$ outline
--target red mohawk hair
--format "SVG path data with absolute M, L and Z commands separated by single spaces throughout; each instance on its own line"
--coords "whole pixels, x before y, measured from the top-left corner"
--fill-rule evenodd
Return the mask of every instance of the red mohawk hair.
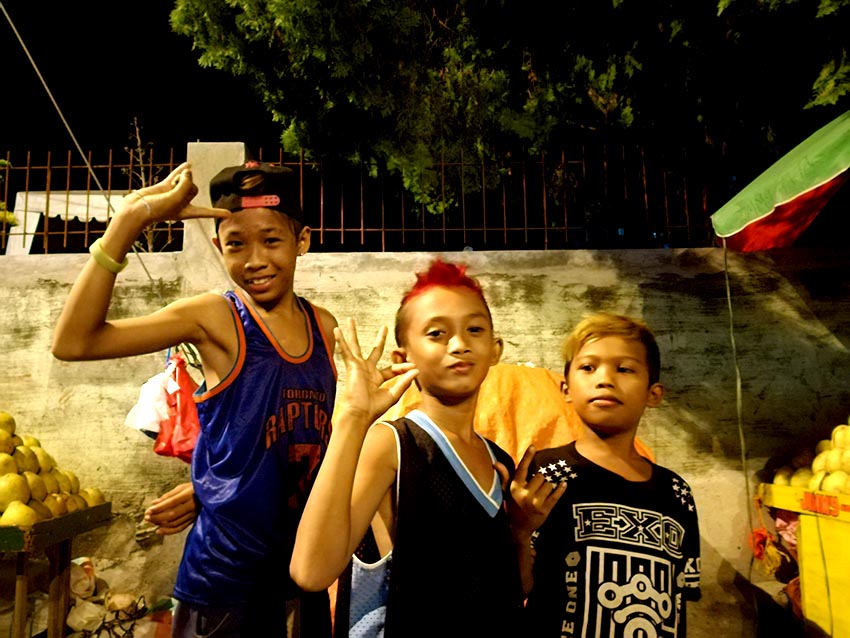
M 441 287 L 464 288 L 476 294 L 481 300 L 489 316 L 490 310 L 480 285 L 475 279 L 466 274 L 467 265 L 444 262 L 439 258 L 435 258 L 427 270 L 416 274 L 417 280 L 413 287 L 404 295 L 396 315 L 395 332 L 396 341 L 399 346 L 403 345 L 405 327 L 407 322 L 404 311 L 407 303 L 419 295 L 433 288 Z
M 417 280 L 413 287 L 404 295 L 401 303 L 402 307 L 413 298 L 433 287 L 459 287 L 466 288 L 476 293 L 483 298 L 483 290 L 476 280 L 466 274 L 467 266 L 462 264 L 456 264 L 444 262 L 439 258 L 435 258 L 426 272 L 416 273 Z

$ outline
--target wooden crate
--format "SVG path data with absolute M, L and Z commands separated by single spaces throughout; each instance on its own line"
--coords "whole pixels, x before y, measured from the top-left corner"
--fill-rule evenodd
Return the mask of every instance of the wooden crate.
M 759 486 L 759 497 L 766 506 L 800 513 L 797 547 L 803 610 L 805 618 L 834 638 L 850 638 L 850 607 L 845 600 L 850 589 L 850 495 L 838 495 L 799 487 L 781 486 L 764 483 Z

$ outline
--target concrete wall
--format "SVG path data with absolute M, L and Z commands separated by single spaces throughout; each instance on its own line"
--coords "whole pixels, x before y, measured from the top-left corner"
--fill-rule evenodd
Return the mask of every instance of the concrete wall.
M 559 344 L 570 327 L 588 311 L 609 310 L 644 317 L 654 329 L 660 342 L 666 396 L 661 408 L 648 411 L 639 436 L 655 451 L 659 462 L 680 472 L 692 485 L 701 517 L 704 598 L 688 612 L 691 637 L 757 636 L 756 609 L 763 625 L 770 621 L 772 606 L 755 602 L 762 590 L 749 588 L 748 581 L 758 582 L 771 594 L 781 586 L 751 565 L 748 534 L 759 522 L 750 501 L 760 470 L 798 447 L 812 446 L 850 413 L 850 255 L 844 252 L 789 250 L 772 253 L 728 254 L 728 282 L 722 248 L 685 250 L 478 252 L 444 255 L 449 259 L 466 261 L 486 289 L 498 331 L 506 341 L 504 361 L 561 370 Z M 35 435 L 62 466 L 77 472 L 82 484 L 102 487 L 113 503 L 114 523 L 75 539 L 73 556 L 95 556 L 98 574 L 116 589 L 146 594 L 149 602 L 169 594 L 184 537 L 154 537 L 140 518 L 148 501 L 188 476 L 188 465 L 153 454 L 151 440 L 122 424 L 144 381 L 163 369 L 165 353 L 107 362 L 62 363 L 49 354 L 52 330 L 73 279 L 87 255 L 0 256 L 0 351 L 4 367 L 0 379 L 0 407 L 16 415 L 19 432 Z M 401 294 L 433 255 L 422 253 L 341 254 L 310 253 L 298 261 L 296 291 L 333 312 L 340 321 L 355 316 L 362 336 L 371 337 L 381 324 L 391 324 Z M 212 229 L 205 222 L 189 221 L 184 253 L 131 256 L 129 267 L 119 276 L 111 316 L 120 317 L 150 312 L 178 297 L 229 286 L 226 275 L 208 239 Z M 226 146 L 224 160 L 208 145 L 189 145 L 200 184 L 219 166 L 238 162 L 241 146 Z M 742 429 L 737 422 L 734 336 L 741 378 Z M 11 574 L 6 565 L 0 599 L 11 605 Z M 727 285 L 735 321 L 731 329 Z

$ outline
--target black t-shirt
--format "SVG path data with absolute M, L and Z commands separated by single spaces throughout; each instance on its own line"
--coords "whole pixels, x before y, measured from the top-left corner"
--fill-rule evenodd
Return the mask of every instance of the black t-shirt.
M 678 474 L 655 464 L 649 481 L 634 483 L 583 458 L 573 444 L 536 453 L 531 469 L 555 484 L 566 480 L 567 490 L 535 535 L 534 586 L 526 605 L 527 636 L 537 638 L 644 635 L 662 638 L 686 638 L 685 600 L 699 599 L 700 547 L 697 513 L 690 487 Z

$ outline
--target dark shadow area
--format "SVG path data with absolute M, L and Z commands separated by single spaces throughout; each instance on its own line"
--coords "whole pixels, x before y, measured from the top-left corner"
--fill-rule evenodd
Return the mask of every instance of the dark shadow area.
M 754 585 L 738 573 L 735 581 L 735 585 L 744 597 L 751 601 L 754 612 L 755 631 L 754 638 L 829 638 L 828 634 L 812 623 L 797 617 L 790 604 L 787 600 L 782 604 L 762 589 Z

